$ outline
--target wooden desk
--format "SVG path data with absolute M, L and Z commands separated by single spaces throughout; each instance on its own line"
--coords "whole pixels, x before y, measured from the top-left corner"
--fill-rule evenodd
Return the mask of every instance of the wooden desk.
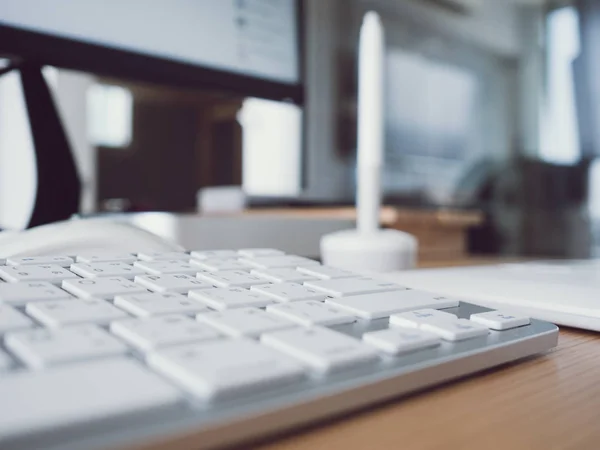
M 414 235 L 419 241 L 419 258 L 427 260 L 450 260 L 460 258 L 465 258 L 468 251 L 467 234 L 468 229 L 483 224 L 485 216 L 479 211 L 457 211 L 445 209 L 428 210 L 403 208 L 391 206 L 385 206 L 381 208 L 380 221 L 382 226 L 407 232 Z M 349 207 L 313 207 L 311 208 L 291 208 L 275 209 L 271 208 L 259 209 L 254 208 L 244 211 L 243 215 L 274 215 L 293 218 L 311 218 L 356 221 L 356 209 Z
M 334 449 L 378 449 L 383 448 L 429 450 L 467 449 L 488 450 L 539 449 L 549 450 L 556 449 L 600 449 L 600 334 L 570 329 L 561 329 L 558 347 L 546 354 L 501 367 L 406 398 L 309 429 L 257 447 L 262 450 Z M 493 260 L 476 260 L 471 262 L 493 262 Z M 452 265 L 464 265 L 465 260 Z

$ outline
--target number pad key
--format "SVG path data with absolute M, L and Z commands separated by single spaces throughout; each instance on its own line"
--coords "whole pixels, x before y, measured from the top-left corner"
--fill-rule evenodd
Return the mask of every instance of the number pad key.
M 69 293 L 50 283 L 46 282 L 26 282 L 22 283 L 4 283 L 0 284 L 0 303 L 16 306 L 22 306 L 30 302 L 60 300 L 73 298 Z
M 230 287 L 248 288 L 254 285 L 264 284 L 268 283 L 264 279 L 245 271 L 235 270 L 233 271 L 223 271 L 212 274 L 208 273 L 199 273 L 197 277 L 200 279 L 216 286 L 225 288 Z
M 334 299 L 328 299 L 327 303 L 331 304 L 363 318 L 369 320 L 387 317 L 393 314 L 424 309 L 444 309 L 458 306 L 459 302 L 456 300 L 438 296 L 424 292 L 412 290 L 406 290 L 402 291 L 392 291 L 373 294 L 343 297 Z
M 195 265 L 183 260 L 170 260 L 166 261 L 139 261 L 134 264 L 135 266 L 143 271 L 153 275 L 174 274 L 189 274 L 194 275 L 202 270 Z
M 355 273 L 350 271 L 328 266 L 317 265 L 313 266 L 299 267 L 297 270 L 311 277 L 326 280 L 332 279 L 349 278 L 354 278 L 361 277 Z
M 159 315 L 174 314 L 183 314 L 198 313 L 208 311 L 208 308 L 200 302 L 177 293 L 145 293 L 147 294 L 116 296 L 115 300 L 115 305 L 136 316 L 141 317 L 147 317 Z
M 193 261 L 193 264 L 197 266 L 201 269 L 207 271 L 215 272 L 219 271 L 240 270 L 244 271 L 251 269 L 248 265 L 241 262 L 235 259 L 223 259 L 218 258 L 214 259 L 208 259 Z
M 207 251 L 191 251 L 191 257 L 196 260 L 217 259 L 233 259 L 238 257 L 238 253 L 234 250 L 211 250 Z
M 420 310 L 392 315 L 390 318 L 390 324 L 403 327 L 418 328 L 427 323 L 434 323 L 442 321 L 454 321 L 458 320 L 456 315 L 446 312 L 433 309 L 422 309 Z
M 142 252 L 137 255 L 140 260 L 147 261 L 177 260 L 181 260 L 190 261 L 190 255 L 184 252 Z
M 15 330 L 32 327 L 34 323 L 32 320 L 17 310 L 9 306 L 0 304 L 0 334 L 10 331 Z
M 258 269 L 281 268 L 294 268 L 302 266 L 320 265 L 318 262 L 304 257 L 289 255 L 285 255 L 283 256 L 266 256 L 251 258 L 242 258 L 239 260 Z
M 299 283 L 316 279 L 316 277 L 305 274 L 293 268 L 276 268 L 274 269 L 253 269 L 251 273 L 274 283 L 281 283 L 292 282 Z
M 312 300 L 321 301 L 326 299 L 326 295 L 323 293 L 299 284 L 293 283 L 280 283 L 276 284 L 272 284 L 259 286 L 252 286 L 251 290 L 258 292 L 274 299 L 279 302 L 288 302 Z
M 84 299 L 97 298 L 111 299 L 118 295 L 148 293 L 147 289 L 140 285 L 121 277 L 112 277 L 108 278 L 88 279 L 67 280 L 62 283 L 62 288 L 76 296 Z
M 233 337 L 256 337 L 264 333 L 295 327 L 295 324 L 256 308 L 241 308 L 226 311 L 201 314 L 197 315 L 197 320 L 207 324 Z
M 213 328 L 187 317 L 179 315 L 166 315 L 168 316 L 155 317 L 141 320 L 139 319 L 133 319 L 116 321 L 111 324 L 111 332 L 120 337 L 139 349 L 146 351 L 165 346 L 191 343 L 199 341 L 211 340 L 219 338 L 220 334 Z
M 108 262 L 121 262 L 131 264 L 138 260 L 133 254 L 127 253 L 120 254 L 116 253 L 95 253 L 93 254 L 81 254 L 76 257 L 76 261 L 79 263 L 87 263 L 85 264 Z
M 436 323 L 432 322 L 421 325 L 421 329 L 425 331 L 429 331 L 439 335 L 445 340 L 452 341 L 459 341 L 476 337 L 487 336 L 489 333 L 489 329 L 485 326 L 466 319 L 459 319 L 455 321 L 441 321 Z
M 192 290 L 205 289 L 214 288 L 211 284 L 186 274 L 169 274 L 165 275 L 143 276 L 138 276 L 135 278 L 135 282 L 154 292 L 164 293 L 171 292 L 186 293 Z
M 30 265 L 57 265 L 63 267 L 68 267 L 74 263 L 73 259 L 67 256 L 39 256 L 35 257 L 11 257 L 6 260 L 6 263 L 11 266 Z
M 87 324 L 52 330 L 41 328 L 7 334 L 5 338 L 5 346 L 30 367 L 38 369 L 53 365 L 90 359 L 123 355 L 128 351 L 127 347 L 117 339 L 98 327 Z
M 33 282 L 44 281 L 59 285 L 63 280 L 70 279 L 79 279 L 77 275 L 58 265 L 26 265 L 24 266 L 8 266 L 0 267 L 0 278 L 1 278 L 9 282 Z
M 299 381 L 305 376 L 305 368 L 291 358 L 274 350 L 250 340 L 235 339 L 195 344 L 162 350 L 149 356 L 147 360 L 150 366 L 175 381 L 200 398 L 210 401 L 265 390 Z
M 246 257 L 253 258 L 257 257 L 276 256 L 280 256 L 284 255 L 284 252 L 276 249 L 268 248 L 248 248 L 246 249 L 240 249 L 237 253 L 242 257 Z
M 263 307 L 273 303 L 273 300 L 259 293 L 241 288 L 222 288 L 220 289 L 209 289 L 189 292 L 188 296 L 193 299 L 197 299 L 210 307 L 218 310 L 222 310 L 245 307 Z
M 395 355 L 411 352 L 440 345 L 441 340 L 439 336 L 435 334 L 417 329 L 404 329 L 399 327 L 367 333 L 363 335 L 363 341 L 387 353 Z
M 491 311 L 483 313 L 473 314 L 470 316 L 470 320 L 485 326 L 491 329 L 501 331 L 528 325 L 530 324 L 530 319 L 525 316 L 515 315 L 498 311 Z
M 51 327 L 58 327 L 82 323 L 87 323 L 106 324 L 113 320 L 121 319 L 129 316 L 123 311 L 104 300 L 94 299 L 81 300 L 80 298 L 75 300 L 67 300 L 28 304 L 26 308 L 26 312 L 45 325 Z
M 373 363 L 379 360 L 378 352 L 371 347 L 351 337 L 326 328 L 314 327 L 306 329 L 301 328 L 266 334 L 261 337 L 261 343 L 283 352 L 302 361 L 310 366 L 318 372 L 327 373 L 366 364 Z
M 267 306 L 267 311 L 304 326 L 321 325 L 328 326 L 356 322 L 356 317 L 333 306 L 317 301 L 301 301 L 289 303 Z
M 71 265 L 70 270 L 79 275 L 85 278 L 114 277 L 122 277 L 132 279 L 137 275 L 144 274 L 144 271 L 127 263 L 119 262 L 103 262 L 101 263 L 93 263 L 89 264 L 83 263 L 79 263 Z
M 305 286 L 318 290 L 332 297 L 342 297 L 356 295 L 372 294 L 380 292 L 406 290 L 406 288 L 390 282 L 377 280 L 369 278 L 345 278 L 343 279 L 322 280 L 305 282 Z

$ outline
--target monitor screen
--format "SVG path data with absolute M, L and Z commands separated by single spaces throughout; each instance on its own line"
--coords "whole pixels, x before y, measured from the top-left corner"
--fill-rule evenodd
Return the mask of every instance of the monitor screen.
M 0 11 L 0 27 L 22 33 L 0 38 L 0 52 L 14 50 L 17 55 L 41 57 L 44 63 L 53 64 L 55 60 L 76 69 L 86 70 L 88 64 L 69 63 L 69 52 L 79 61 L 84 62 L 83 47 L 62 48 L 59 56 L 57 46 L 43 44 L 42 36 L 93 46 L 88 48 L 88 59 L 100 47 L 122 52 L 178 63 L 182 67 L 207 69 L 294 87 L 300 84 L 299 43 L 299 12 L 297 0 L 28 0 L 2 0 Z M 119 76 L 128 63 L 111 58 L 113 53 L 99 56 L 105 63 L 104 72 Z M 149 72 L 154 68 L 138 65 L 134 67 Z M 133 74 L 132 70 L 128 70 L 135 77 L 145 78 L 142 73 Z M 35 42 L 31 38 L 32 33 L 39 37 Z

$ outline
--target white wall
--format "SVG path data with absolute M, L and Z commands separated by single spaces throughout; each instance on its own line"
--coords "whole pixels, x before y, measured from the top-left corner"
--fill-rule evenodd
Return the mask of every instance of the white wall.
M 95 78 L 87 74 L 64 70 L 59 70 L 54 91 L 54 95 L 77 165 L 82 186 L 82 195 L 80 207 L 81 214 L 94 212 L 96 203 L 97 177 L 96 172 L 96 150 L 88 138 L 87 111 L 87 95 L 89 88 L 93 85 Z
M 13 229 L 22 229 L 28 224 L 35 199 L 36 181 L 36 171 L 33 142 L 19 77 L 17 73 L 10 73 L 0 78 L 0 228 Z M 92 76 L 66 71 L 57 71 L 51 78 L 51 87 L 72 148 L 74 152 L 80 175 L 84 186 L 82 204 L 82 212 L 91 212 L 95 203 L 96 170 L 94 149 L 87 141 L 86 110 L 86 93 L 93 80 Z
M 24 99 L 22 93 L 20 78 L 17 73 L 8 73 L 0 78 L 0 228 L 11 229 L 20 229 L 26 226 L 30 218 L 35 198 L 36 182 L 36 170 L 34 160 L 34 151 Z

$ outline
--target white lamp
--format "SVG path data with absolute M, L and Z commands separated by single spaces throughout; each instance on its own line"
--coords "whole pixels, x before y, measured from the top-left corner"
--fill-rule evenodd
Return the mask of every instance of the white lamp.
M 383 136 L 384 132 L 383 109 L 384 83 L 384 54 L 385 48 L 383 27 L 378 13 L 371 11 L 364 16 L 360 34 L 359 53 L 358 119 L 357 216 L 357 229 L 338 232 L 323 236 L 321 240 L 321 253 L 324 264 L 360 271 L 384 272 L 414 268 L 417 250 L 417 241 L 412 235 L 395 230 L 382 230 L 379 226 L 381 203 L 381 168 L 383 157 Z

